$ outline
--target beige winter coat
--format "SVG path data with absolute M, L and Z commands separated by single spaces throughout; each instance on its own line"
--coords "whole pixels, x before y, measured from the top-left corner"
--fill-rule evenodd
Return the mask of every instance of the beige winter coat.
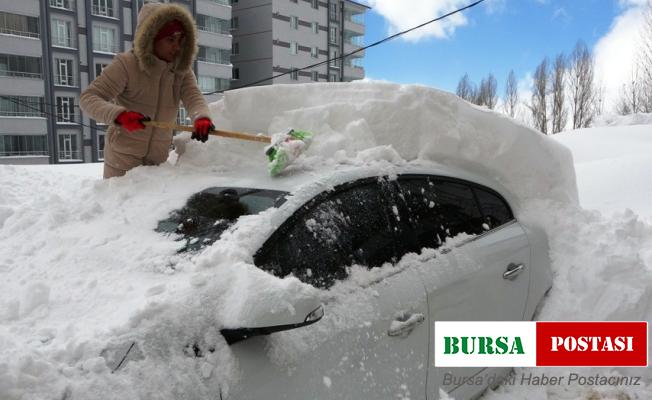
M 179 5 L 151 3 L 143 6 L 139 15 L 133 50 L 116 55 L 114 59 L 81 95 L 80 102 L 81 109 L 95 120 L 110 125 L 106 134 L 104 154 L 104 177 L 122 176 L 127 171 L 139 165 L 156 165 L 166 161 L 172 140 L 172 130 L 147 127 L 143 130 L 129 132 L 113 122 L 122 111 L 137 111 L 157 121 L 175 122 L 179 102 L 182 101 L 192 120 L 202 117 L 210 117 L 206 102 L 197 85 L 196 78 L 192 70 L 192 63 L 197 51 L 197 33 L 193 18 L 187 10 Z M 185 42 L 181 53 L 173 63 L 168 63 L 154 56 L 154 38 L 164 25 L 175 19 L 180 21 L 185 29 Z

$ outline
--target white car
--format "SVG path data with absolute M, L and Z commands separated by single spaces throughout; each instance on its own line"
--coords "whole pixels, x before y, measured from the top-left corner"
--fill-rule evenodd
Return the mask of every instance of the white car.
M 187 244 L 182 251 L 195 251 L 218 240 L 227 229 L 237 229 L 241 216 L 271 211 L 274 228 L 264 239 L 252 244 L 254 265 L 279 277 L 291 275 L 322 290 L 323 295 L 297 299 L 288 312 L 256 315 L 240 325 L 222 329 L 241 370 L 240 382 L 215 397 L 227 399 L 439 399 L 441 389 L 457 399 L 473 398 L 486 389 L 486 384 L 478 385 L 470 378 L 478 374 L 506 375 L 509 369 L 457 368 L 435 368 L 433 359 L 434 321 L 516 321 L 532 319 L 552 283 L 547 238 L 542 230 L 517 220 L 509 203 L 515 199 L 504 187 L 482 176 L 420 160 L 390 167 L 390 172 L 379 168 L 341 166 L 330 172 L 295 171 L 252 186 L 243 175 L 220 176 L 218 185 L 192 196 L 185 207 L 160 224 L 158 230 L 182 235 Z M 359 276 L 364 269 L 370 273 L 356 278 L 356 285 L 346 285 L 354 270 Z M 346 296 L 336 295 L 348 290 L 354 292 Z

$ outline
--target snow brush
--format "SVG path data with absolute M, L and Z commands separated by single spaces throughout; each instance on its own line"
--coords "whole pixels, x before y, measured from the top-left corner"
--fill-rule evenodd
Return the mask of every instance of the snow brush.
M 264 143 L 269 144 L 265 148 L 265 154 L 268 159 L 268 168 L 270 175 L 275 176 L 279 174 L 301 154 L 305 151 L 311 142 L 313 135 L 309 132 L 291 129 L 288 131 L 274 134 L 270 137 L 262 134 L 253 134 L 249 133 L 220 130 L 213 130 L 209 132 L 210 135 Z M 189 125 L 180 125 L 173 123 L 149 120 L 143 120 L 143 125 L 161 128 L 192 132 L 194 131 L 194 127 Z

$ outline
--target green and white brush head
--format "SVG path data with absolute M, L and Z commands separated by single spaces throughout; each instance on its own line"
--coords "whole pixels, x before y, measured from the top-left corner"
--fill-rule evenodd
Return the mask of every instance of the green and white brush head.
M 312 133 L 305 131 L 290 130 L 289 132 L 272 135 L 272 143 L 267 147 L 265 152 L 269 161 L 268 168 L 270 175 L 275 176 L 279 174 L 291 163 L 305 151 L 311 142 L 313 137 Z

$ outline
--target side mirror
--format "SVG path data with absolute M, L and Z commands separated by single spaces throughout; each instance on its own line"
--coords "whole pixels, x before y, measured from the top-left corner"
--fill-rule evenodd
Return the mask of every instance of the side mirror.
M 256 318 L 243 327 L 239 328 L 225 328 L 220 331 L 229 345 L 255 336 L 266 335 L 277 332 L 294 329 L 310 325 L 320 320 L 324 314 L 324 308 L 322 304 L 316 306 L 305 301 L 294 305 L 295 313 L 287 312 L 281 314 L 273 313 Z

